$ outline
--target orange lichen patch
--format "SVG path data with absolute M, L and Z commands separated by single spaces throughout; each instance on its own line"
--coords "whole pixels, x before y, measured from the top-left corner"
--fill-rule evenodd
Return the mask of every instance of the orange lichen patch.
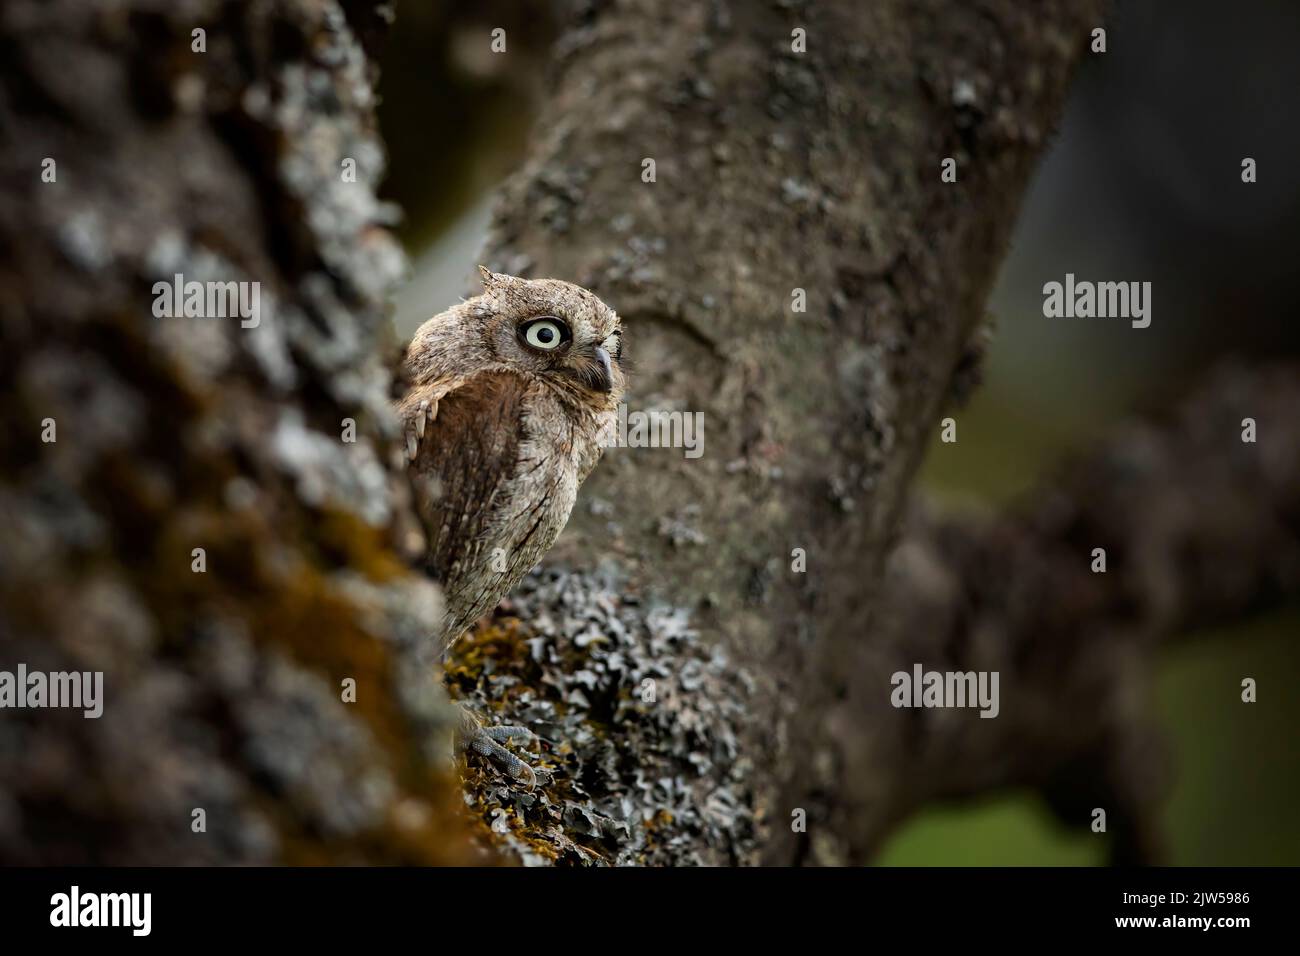
M 261 487 L 256 506 L 232 509 L 220 494 L 221 476 L 234 469 L 217 459 L 198 487 L 186 489 L 186 506 L 175 508 L 167 489 L 129 462 L 119 462 L 105 477 L 115 526 L 131 538 L 116 545 L 133 560 L 121 564 L 156 616 L 162 641 L 182 657 L 190 653 L 194 631 L 205 619 L 241 623 L 241 632 L 260 648 L 278 650 L 298 666 L 321 676 L 334 689 L 347 677 L 356 682 L 355 702 L 339 703 L 365 724 L 377 747 L 372 757 L 386 765 L 399 789 L 378 828 L 353 838 L 324 837 L 306 827 L 279 795 L 253 790 L 250 796 L 261 814 L 274 823 L 283 862 L 302 865 L 373 862 L 417 864 L 484 862 L 483 853 L 470 844 L 458 787 L 451 768 L 429 762 L 421 735 L 428 729 L 413 726 L 401 709 L 394 683 L 393 645 L 371 630 L 377 609 L 358 607 L 352 594 L 339 583 L 338 573 L 356 574 L 379 586 L 412 573 L 387 546 L 382 532 L 343 512 L 305 509 L 285 488 Z M 202 548 L 201 566 L 193 551 Z
M 285 648 L 301 665 L 325 673 L 336 688 L 346 676 L 356 681 L 356 700 L 348 705 L 368 727 L 403 793 L 396 797 L 381 830 L 358 842 L 353 850 L 358 860 L 384 860 L 406 863 L 475 863 L 471 845 L 463 831 L 463 819 L 457 784 L 451 769 L 431 764 L 424 755 L 424 744 L 397 705 L 390 645 L 366 629 L 358 609 L 339 594 L 328 579 L 312 569 L 300 569 L 276 589 L 280 599 L 261 610 L 255 630 L 260 640 Z M 302 847 L 306 857 L 314 852 L 309 843 Z
M 537 692 L 540 670 L 533 661 L 528 643 L 529 633 L 525 625 L 516 618 L 500 618 L 481 623 L 456 642 L 448 654 L 444 670 L 447 687 L 454 698 L 463 699 L 494 676 L 507 675 L 520 679 L 511 683 L 495 681 L 493 691 L 482 703 L 498 714 L 507 713 L 518 695 Z
M 460 803 L 455 780 L 444 778 L 438 788 L 431 787 L 423 794 L 405 794 L 397 798 L 391 815 L 377 830 L 354 839 L 321 841 L 313 835 L 301 833 L 296 826 L 287 823 L 279 828 L 284 844 L 283 856 L 285 864 L 307 866 L 349 864 L 428 865 L 478 865 L 499 863 L 486 844 L 476 842 Z M 419 820 L 401 819 L 417 815 Z
M 664 842 L 662 831 L 671 827 L 674 822 L 675 818 L 671 811 L 662 808 L 644 822 L 645 838 L 645 847 L 647 852 L 652 853 Z
M 652 830 L 656 828 L 671 825 L 675 819 L 671 811 L 665 810 L 660 810 L 644 823 L 648 830 Z
M 520 620 L 507 617 L 486 622 L 468 632 L 454 644 L 448 659 L 448 674 L 461 673 L 477 675 L 481 671 L 483 663 L 489 659 L 514 665 L 525 665 L 529 658 L 527 640 L 528 634 Z
M 377 583 L 395 580 L 411 573 L 411 568 L 387 547 L 384 532 L 367 524 L 354 514 L 332 509 L 323 509 L 315 530 L 319 537 L 319 546 L 325 559 L 362 574 Z
M 489 801 L 484 798 L 492 786 L 491 771 L 475 765 L 462 764 L 465 779 L 466 793 L 471 797 L 467 809 L 474 838 L 484 849 L 501 850 L 504 846 L 519 856 L 527 854 L 547 863 L 573 865 L 598 865 L 610 862 L 607 855 L 580 842 L 574 834 L 568 834 L 560 823 L 532 823 L 512 807 Z
M 477 840 L 484 846 L 507 850 L 522 858 L 568 865 L 597 865 L 612 862 L 598 835 L 573 831 L 564 817 L 566 808 L 587 798 L 576 775 L 581 769 L 570 743 L 564 739 L 539 742 L 539 752 L 519 753 L 538 772 L 539 782 L 535 791 L 521 791 L 488 761 L 475 757 L 460 759 L 469 814 Z M 535 636 L 524 622 L 512 617 L 500 617 L 481 622 L 452 647 L 444 670 L 450 692 L 478 713 L 503 723 L 517 723 L 514 717 L 531 702 L 543 698 L 559 720 L 572 712 L 560 695 L 543 680 L 542 666 L 535 660 L 529 642 Z M 573 663 L 578 667 L 584 652 L 575 650 Z
M 689 611 L 645 600 L 621 579 L 559 567 L 528 575 L 510 597 L 510 614 L 483 622 L 452 649 L 445 674 L 452 693 L 488 722 L 526 727 L 538 736 L 531 744 L 510 748 L 539 772 L 536 790 L 524 791 L 484 758 L 469 754 L 464 781 L 470 812 L 480 816 L 496 846 L 529 862 L 552 861 L 562 865 L 747 862 L 755 845 L 751 791 L 735 776 L 734 765 L 751 677 L 716 648 L 699 639 Z M 701 833 L 709 849 L 701 852 Z
M 529 852 L 551 863 L 559 862 L 563 854 L 553 837 L 527 824 L 513 808 L 503 807 L 490 807 L 479 798 L 465 808 L 473 840 L 486 850 L 495 850 L 501 847 L 503 835 L 508 834 L 517 845 L 525 848 Z M 474 793 L 478 788 L 470 786 L 472 778 L 481 771 L 466 767 L 467 792 Z

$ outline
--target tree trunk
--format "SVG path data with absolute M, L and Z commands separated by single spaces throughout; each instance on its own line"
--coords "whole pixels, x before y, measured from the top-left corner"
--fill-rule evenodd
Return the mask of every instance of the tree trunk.
M 5 710 L 0 718 L 0 857 L 9 862 L 110 863 L 382 861 L 453 862 L 468 859 L 458 791 L 445 758 L 444 708 L 423 645 L 438 599 L 434 585 L 407 570 L 394 546 L 410 513 L 391 449 L 383 297 L 404 264 L 373 191 L 384 155 L 373 125 L 373 70 L 358 38 L 373 36 L 376 4 L 17 0 L 4 6 L 0 227 L 0 463 L 0 670 L 103 672 L 102 717 L 89 719 L 79 710 Z M 156 284 L 179 275 L 187 282 L 260 282 L 258 315 L 160 318 Z
M 851 816 L 883 790 L 860 744 L 889 690 L 874 683 L 872 621 L 883 564 L 909 484 L 939 410 L 975 359 L 982 310 L 1030 174 L 1062 107 L 1069 77 L 1101 15 L 1101 4 L 1085 0 L 1047 4 L 918 2 L 803 4 L 621 3 L 574 21 L 558 45 L 557 78 L 525 167 L 506 187 L 498 204 L 489 267 L 572 279 L 592 288 L 623 314 L 634 369 L 628 409 L 675 409 L 704 414 L 704 455 L 692 461 L 668 449 L 612 449 L 583 492 L 597 507 L 574 515 L 556 558 L 588 568 L 612 551 L 634 590 L 647 590 L 690 612 L 693 626 L 738 659 L 761 683 L 737 728 L 751 766 L 739 788 L 768 832 L 749 849 L 771 862 L 858 859 Z M 808 840 L 791 832 L 790 817 L 802 808 L 811 819 Z M 957 182 L 941 181 L 944 158 L 956 160 Z M 806 555 L 807 573 L 791 571 L 797 548 Z M 715 786 L 731 780 L 730 768 L 714 767 Z M 654 182 L 642 179 L 646 159 L 654 160 Z

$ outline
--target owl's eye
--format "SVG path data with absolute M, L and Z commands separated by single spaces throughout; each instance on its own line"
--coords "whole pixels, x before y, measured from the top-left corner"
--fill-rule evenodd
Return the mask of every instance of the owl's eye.
M 562 320 L 554 317 L 543 317 L 528 321 L 519 327 L 519 332 L 526 344 L 534 348 L 547 351 L 556 349 L 571 337 L 568 327 Z

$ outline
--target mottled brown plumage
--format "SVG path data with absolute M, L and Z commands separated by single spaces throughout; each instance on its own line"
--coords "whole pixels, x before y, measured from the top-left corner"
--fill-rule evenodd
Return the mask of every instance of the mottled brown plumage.
M 529 280 L 482 271 L 485 292 L 432 318 L 418 329 L 403 359 L 403 374 L 410 387 L 397 406 L 406 430 L 409 464 L 418 510 L 428 535 L 425 569 L 443 585 L 447 613 L 434 629 L 433 639 L 443 652 L 478 618 L 488 612 L 548 551 L 566 523 L 580 485 L 600 458 L 603 436 L 612 428 L 624 388 L 620 327 L 617 315 L 592 293 L 576 285 L 553 279 Z M 501 757 L 482 739 L 480 749 Z

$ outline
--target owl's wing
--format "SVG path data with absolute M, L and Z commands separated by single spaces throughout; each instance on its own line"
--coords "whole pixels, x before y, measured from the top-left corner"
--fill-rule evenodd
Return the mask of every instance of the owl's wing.
M 515 471 L 525 437 L 523 424 L 526 384 L 522 377 L 509 372 L 486 372 L 471 377 L 431 401 L 437 413 L 426 420 L 410 467 L 420 513 L 429 536 L 427 568 L 440 581 L 447 582 L 453 577 L 458 563 L 478 562 L 488 526 Z M 403 414 L 419 414 L 420 403 L 429 401 L 417 388 L 402 401 Z

